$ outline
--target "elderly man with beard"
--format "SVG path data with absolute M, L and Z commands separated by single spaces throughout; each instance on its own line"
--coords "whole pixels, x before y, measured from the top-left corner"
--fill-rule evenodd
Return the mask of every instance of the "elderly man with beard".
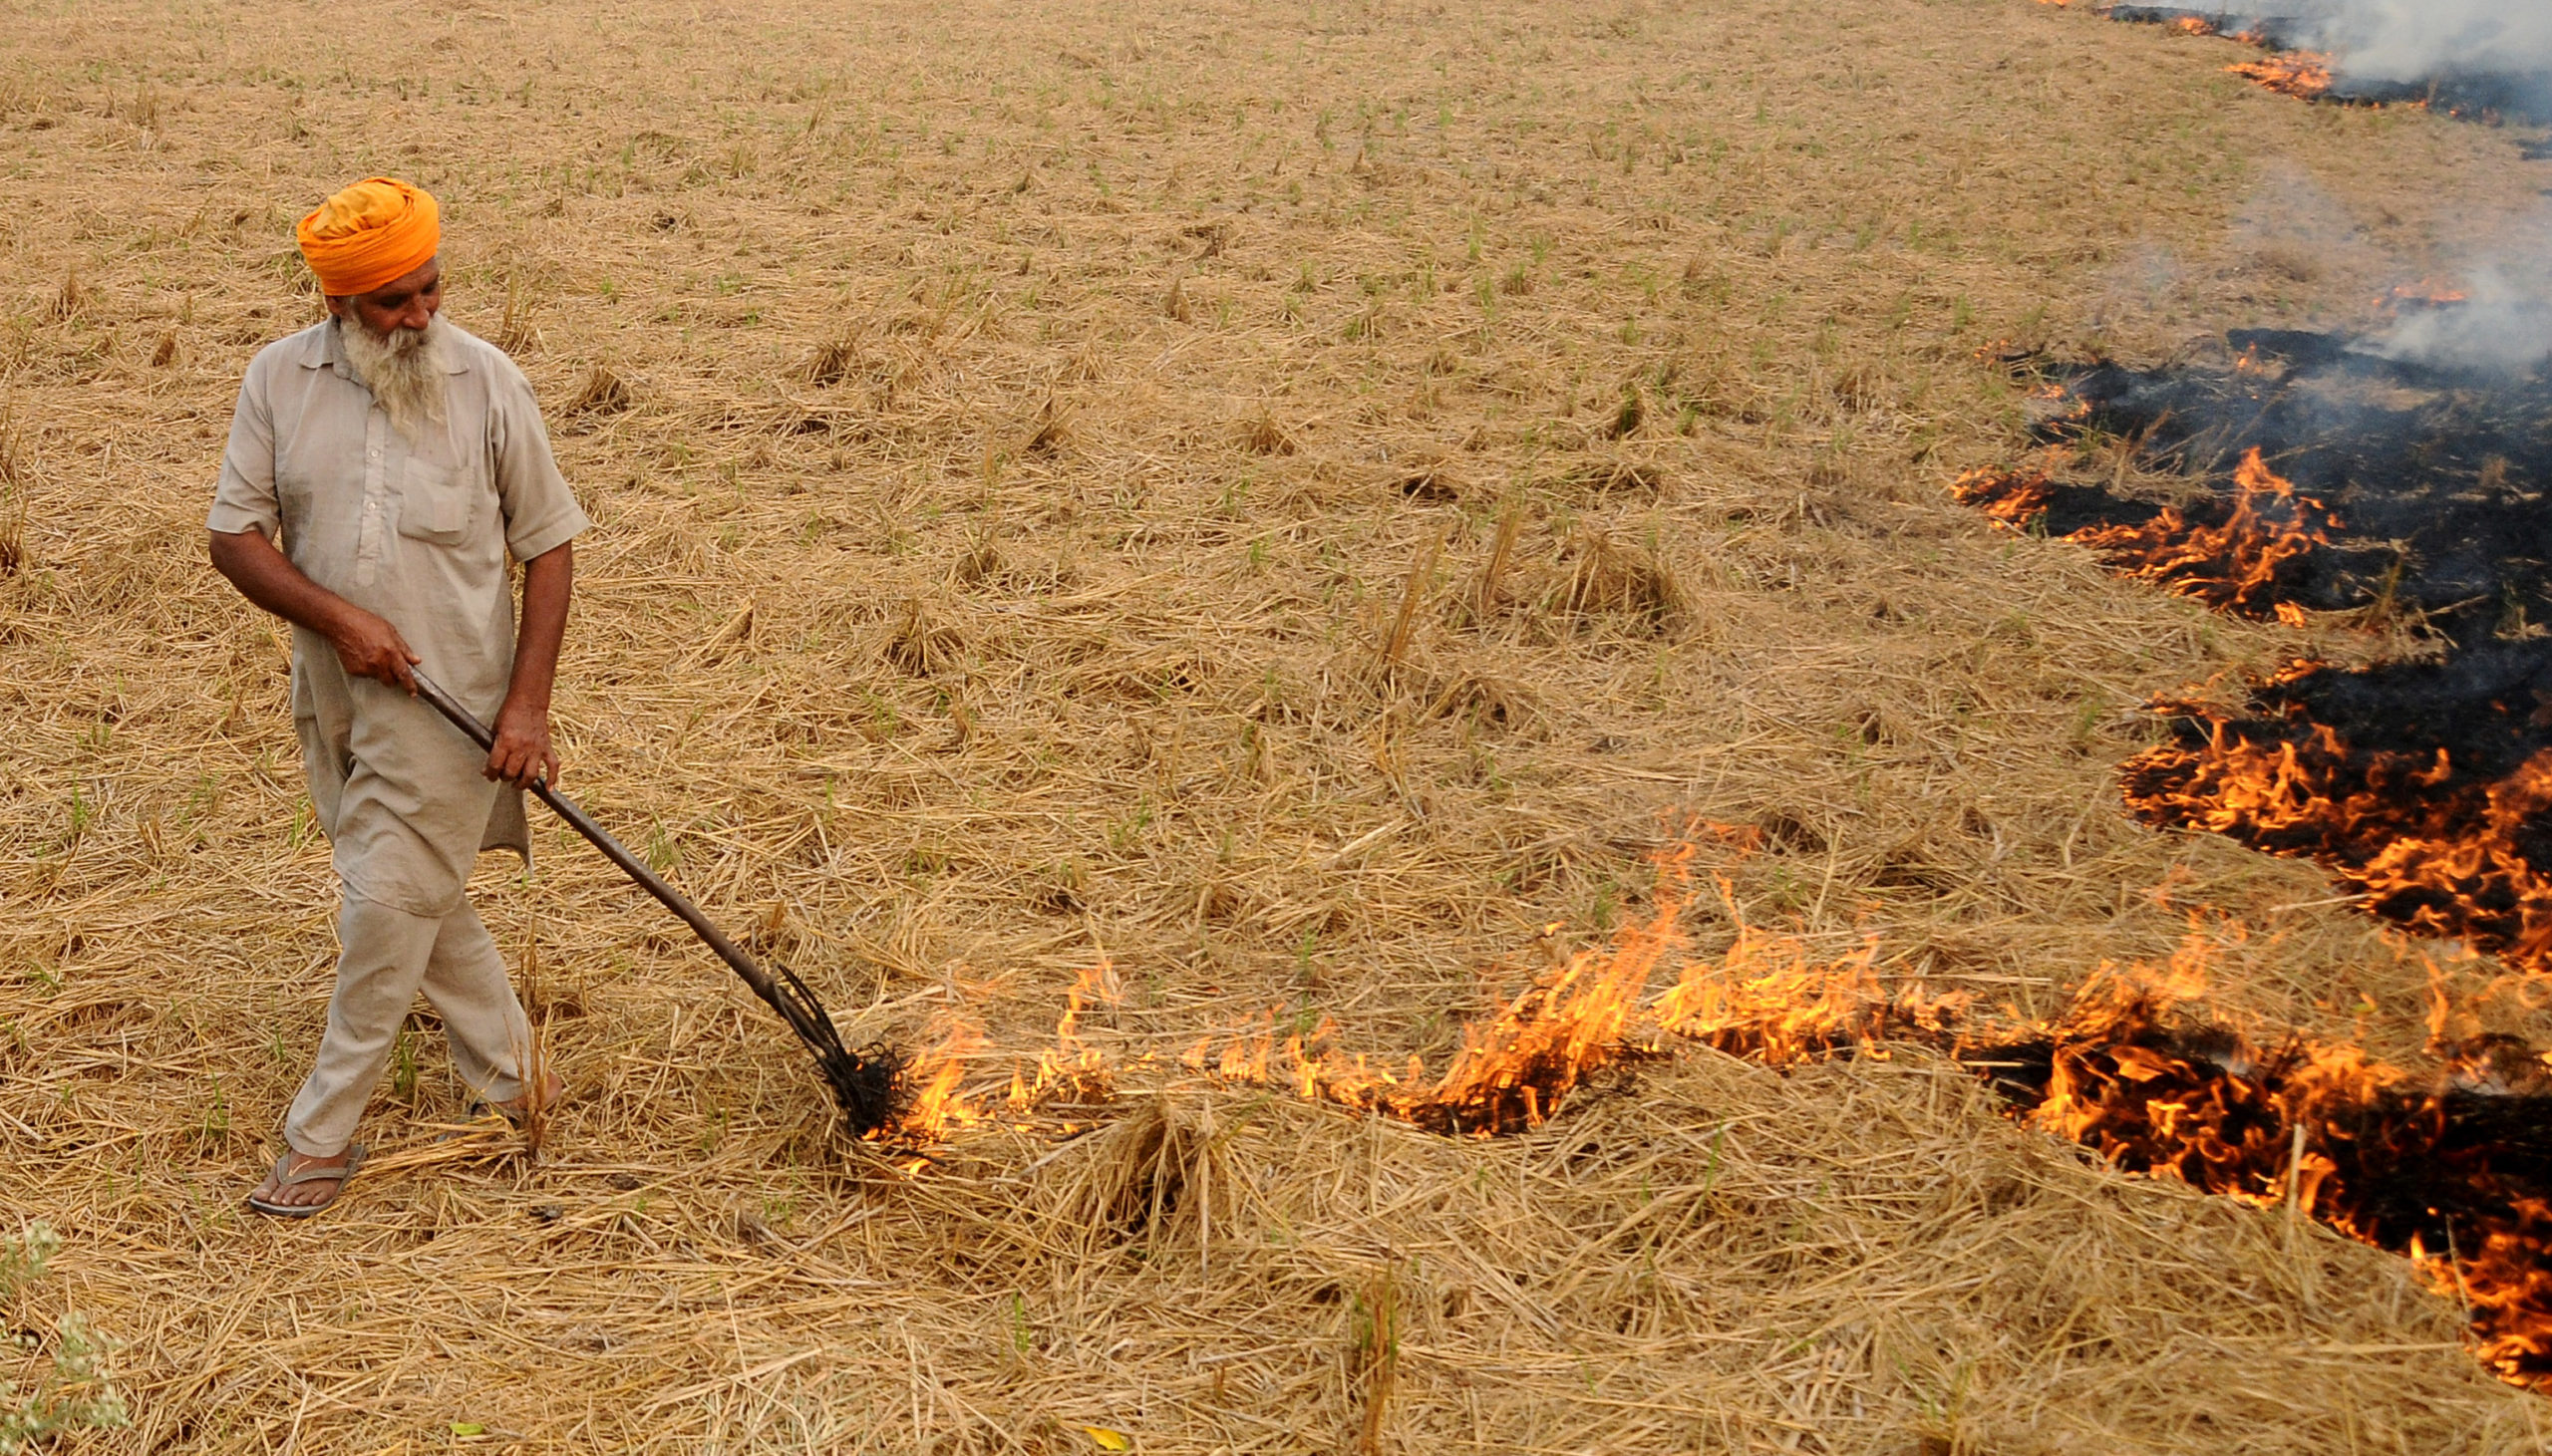
M 248 366 L 208 521 L 211 563 L 249 600 L 292 624 L 292 710 L 317 820 L 330 838 L 341 891 L 335 985 L 318 1053 L 284 1120 L 286 1150 L 248 1201 L 260 1213 L 301 1218 L 328 1206 L 362 1160 L 352 1136 L 419 990 L 442 1016 L 458 1070 L 479 1095 L 512 1118 L 549 1105 L 561 1092 L 554 1075 L 525 1087 L 531 1033 L 494 945 L 464 893 L 478 853 L 487 847 L 529 852 L 520 788 L 558 771 L 546 718 L 573 577 L 571 539 L 590 524 L 558 471 L 525 378 L 500 351 L 441 319 L 440 216 L 434 197 L 406 182 L 376 176 L 340 191 L 299 223 L 297 239 L 326 296 L 327 320 L 263 349 Z M 494 726 L 495 746 L 484 755 L 413 695 L 418 668 Z M 507 579 L 507 556 L 523 565 L 519 628 Z

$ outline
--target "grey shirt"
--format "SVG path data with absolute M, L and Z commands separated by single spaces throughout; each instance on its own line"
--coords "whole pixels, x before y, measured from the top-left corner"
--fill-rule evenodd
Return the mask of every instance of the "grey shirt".
M 591 525 L 557 468 L 527 381 L 503 353 L 453 325 L 439 322 L 450 373 L 445 418 L 408 441 L 351 370 L 332 319 L 261 349 L 246 372 L 207 525 L 216 532 L 261 531 L 314 583 L 390 621 L 422 659 L 420 668 L 485 720 L 501 706 L 512 670 L 514 619 L 506 559 L 529 560 L 569 540 Z M 350 675 L 324 637 L 293 629 L 293 708 L 316 811 L 334 846 L 334 864 L 350 892 L 417 915 L 447 915 L 457 904 L 477 851 L 484 846 L 529 851 L 519 794 L 483 780 L 484 753 L 427 708 L 398 690 Z

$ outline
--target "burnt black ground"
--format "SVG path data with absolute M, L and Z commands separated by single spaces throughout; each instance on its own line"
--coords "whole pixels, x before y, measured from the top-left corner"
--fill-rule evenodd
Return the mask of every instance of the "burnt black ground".
M 2552 727 L 2546 724 L 2546 704 L 2552 704 L 2552 642 L 2536 639 L 2517 643 L 2491 643 L 2438 662 L 2392 663 L 2357 672 L 2319 671 L 2254 690 L 2253 701 L 2260 713 L 2237 721 L 2248 732 L 2286 736 L 2286 727 L 2300 722 L 2332 725 L 2358 750 L 2425 759 L 2443 747 L 2460 776 L 2494 782 L 2552 743 Z
M 2552 123 L 2552 75 L 2451 70 L 2415 82 L 2392 81 L 2336 73 L 2330 87 L 2317 100 L 2346 105 L 2417 105 L 2460 118 L 2485 122 Z
M 2054 372 L 2088 413 L 2050 420 L 2039 434 L 2050 444 L 2132 440 L 2145 463 L 2174 468 L 2210 483 L 2213 493 L 2188 507 L 2192 520 L 2214 524 L 2230 513 L 2230 473 L 2244 450 L 2257 445 L 2271 467 L 2335 514 L 2330 546 L 2288 565 L 2273 596 L 2311 609 L 2413 609 L 2458 646 L 2472 646 L 2552 617 L 2552 382 L 2462 373 L 2384 358 L 2361 341 L 2319 332 L 2251 330 L 2228 334 L 2224 349 L 2183 365 L 2140 370 L 2108 362 Z M 2152 506 L 2076 487 L 2050 514 L 2046 527 L 2057 534 L 2098 521 L 2142 522 Z
M 2305 49 L 2311 26 L 2303 17 L 2205 7 L 2135 4 L 2118 4 L 2104 12 L 2112 19 L 2124 23 L 2170 25 L 2193 20 L 2215 33 L 2229 37 L 2250 39 L 2271 50 Z
M 2305 664 L 2251 688 L 2243 705 L 2160 704 L 2173 739 L 2123 764 L 2120 785 L 2131 808 L 2152 823 L 2212 827 L 2265 852 L 2316 859 L 2365 891 L 2364 909 L 2393 922 L 2541 964 L 2552 914 L 2539 888 L 2552 878 L 2552 814 L 2525 809 L 2543 794 L 2510 786 L 2512 774 L 2552 746 L 2552 389 L 2540 369 L 2524 376 L 2466 374 L 2383 357 L 2369 340 L 2300 331 L 2244 331 L 2200 347 L 2178 362 L 2144 370 L 2107 362 L 2035 368 L 2064 389 L 2036 433 L 2042 443 L 2074 450 L 2086 473 L 2112 479 L 2117 450 L 2188 476 L 2194 496 L 2180 507 L 2194 527 L 2218 525 L 2234 513 L 2233 466 L 2252 447 L 2321 507 L 2262 498 L 2262 514 L 2284 510 L 2325 533 L 2328 543 L 2282 562 L 2269 587 L 2240 608 L 2261 617 L 2283 602 L 2409 626 L 2427 645 L 2406 658 L 2353 671 Z M 2154 502 L 2059 479 L 2037 524 L 2056 535 L 2099 524 L 2147 525 L 2158 515 Z M 2275 805 L 2227 817 L 2222 806 L 2263 788 L 2263 754 L 2293 754 Z M 2422 850 L 2419 874 L 2378 869 L 2403 840 L 2482 849 L 2468 864 Z

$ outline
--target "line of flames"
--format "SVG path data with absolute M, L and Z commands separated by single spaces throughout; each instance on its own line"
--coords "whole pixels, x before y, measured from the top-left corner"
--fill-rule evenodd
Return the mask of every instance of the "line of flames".
M 2110 569 L 2226 611 L 2301 622 L 2293 604 L 2272 599 L 2285 566 L 2330 543 L 2329 530 L 2342 524 L 2316 497 L 2305 494 L 2265 463 L 2260 447 L 2252 446 L 2237 464 L 2230 512 L 2220 525 L 2195 525 L 2178 506 L 2165 506 L 2145 523 L 2087 525 L 2061 538 L 2092 549 Z M 1954 482 L 1951 493 L 2001 524 L 2025 529 L 2048 509 L 2055 486 L 2045 468 L 1969 471 Z
M 2271 91 L 2307 100 L 2319 98 L 2330 91 L 2335 75 L 2335 58 L 2328 54 L 2308 51 L 2292 51 L 2234 64 L 2226 68 L 2230 73 L 2242 76 Z
M 2328 724 L 2258 724 L 2209 703 L 2158 703 L 2156 709 L 2200 726 L 2204 741 L 2164 743 L 2121 764 L 2124 801 L 2147 822 L 2217 832 L 2267 852 L 2315 859 L 2374 913 L 2420 934 L 2466 940 L 2532 971 L 2552 970 L 2552 876 L 2533 866 L 2526 846 L 2531 826 L 2552 809 L 2552 750 L 2540 751 L 2497 780 L 2463 778 L 2442 746 L 2425 755 L 2356 750 Z M 2229 513 L 2221 525 L 2194 525 L 2183 511 L 2168 507 L 2141 525 L 2093 525 L 2062 536 L 2094 551 L 2109 569 L 2237 614 L 2303 624 L 2303 609 L 2279 596 L 2281 572 L 2330 540 L 2339 518 L 2266 465 L 2256 445 L 2241 458 Z M 2026 530 L 2049 507 L 2055 487 L 2046 469 L 1969 471 L 1951 486 L 1954 495 L 2003 525 Z M 2303 660 L 2260 685 L 2267 691 L 2324 667 Z
M 1370 1064 L 1365 1056 L 1323 1051 L 1335 1037 L 1335 1024 L 1324 1019 L 1308 1032 L 1279 1032 L 1273 1012 L 1227 1039 L 1217 1055 L 1208 1036 L 1180 1057 L 1190 1069 L 1228 1080 L 1290 1085 L 1301 1096 L 1386 1115 L 1443 1132 L 1493 1134 L 1539 1124 L 1586 1079 L 1631 1055 L 1633 1023 L 1657 965 L 1683 942 L 1679 926 L 1690 883 L 1691 843 L 1663 857 L 1654 913 L 1649 922 L 1624 925 L 1608 946 L 1580 950 L 1560 969 L 1520 994 L 1488 1020 L 1465 1026 L 1461 1046 L 1441 1076 L 1431 1079 L 1416 1056 L 1401 1073 Z
M 2127 806 L 2149 822 L 2207 829 L 2268 852 L 2311 857 L 2377 914 L 2421 934 L 2465 940 L 2529 971 L 2552 970 L 2552 879 L 2532 864 L 2525 841 L 2552 806 L 2552 749 L 2539 750 L 2496 781 L 2454 782 L 2455 767 L 2442 745 L 2427 755 L 2354 750 L 2330 725 L 2310 724 L 2295 737 L 2252 733 L 2218 707 L 2181 703 L 2161 706 L 2206 728 L 2203 744 L 2167 743 L 2144 750 L 2120 766 Z
M 2321 99 L 2331 91 L 2340 63 L 2334 54 L 2308 50 L 2288 50 L 2228 66 L 2226 70 L 2272 91 L 2306 100 Z M 2217 36 L 2267 49 L 2271 44 L 2268 34 L 2256 29 L 2225 30 L 2220 17 L 2203 14 L 2174 15 L 2162 25 L 2173 34 L 2202 37 Z M 2039 4 L 2072 9 L 2076 0 L 2038 0 Z M 2425 105 L 2417 100 L 2392 104 L 2415 108 Z
M 2021 1122 L 2089 1147 L 2116 1166 L 2306 1217 L 2414 1260 L 2429 1284 L 2469 1305 L 2474 1351 L 2503 1377 L 2532 1385 L 2552 1376 L 2552 1210 L 2527 1198 L 2500 1199 L 2465 1224 L 2476 1236 L 2441 1254 L 2386 1211 L 2380 1184 L 2388 1169 L 2435 1167 L 2444 1120 L 2438 1093 L 2421 1093 L 2401 1071 L 2368 1061 L 2359 1049 L 2286 1040 L 2267 1047 L 2217 1028 L 2192 1036 L 2184 1011 L 2201 997 L 2226 931 L 2197 929 L 2162 967 L 2103 967 L 2053 1021 L 1976 1017 L 1970 999 L 1881 976 L 1874 941 L 1840 957 L 1819 957 L 1804 941 L 1745 924 L 1725 873 L 1711 876 L 1739 929 L 1725 953 L 1692 961 L 1652 1000 L 1647 989 L 1687 942 L 1680 924 L 1690 901 L 1692 844 L 1662 856 L 1653 913 L 1571 959 L 1466 1032 L 1444 1072 L 1431 1078 L 1418 1058 L 1394 1071 L 1331 1049 L 1335 1027 L 1286 1032 L 1275 1013 L 1189 1049 L 1184 1065 L 1216 1082 L 1261 1086 L 1450 1134 L 1489 1136 L 1538 1126 L 1593 1080 L 1687 1040 L 1779 1068 L 1836 1056 L 1885 1057 L 1892 1045 L 1921 1045 L 1961 1059 L 2013 1095 Z M 1046 1103 L 1106 1101 L 1111 1070 L 1076 1029 L 1090 1003 L 1110 997 L 1114 979 L 1104 962 L 1081 975 L 1051 1048 L 1012 1076 L 1005 1091 L 960 1089 L 982 1038 L 966 1026 L 915 1065 L 926 1086 L 896 1140 L 911 1146 L 1024 1117 Z M 2003 1055 L 2025 1045 L 2044 1073 L 2015 1080 Z M 1755 847 L 1748 834 L 1722 836 L 1739 857 Z
M 1110 959 L 1105 956 L 1079 972 L 1055 1030 L 1053 1046 L 1013 1065 L 1006 1087 L 997 1095 L 963 1085 L 987 1048 L 980 1024 L 958 1014 L 945 1019 L 936 1043 L 909 1061 L 903 1073 L 910 1100 L 893 1125 L 868 1135 L 869 1141 L 907 1148 L 943 1142 L 967 1131 L 1007 1121 L 1018 1127 L 1040 1109 L 1057 1102 L 1102 1103 L 1113 1094 L 1113 1073 L 1103 1052 L 1081 1037 L 1081 1020 L 1094 1003 L 1115 1006 L 1121 998 L 1120 982 Z

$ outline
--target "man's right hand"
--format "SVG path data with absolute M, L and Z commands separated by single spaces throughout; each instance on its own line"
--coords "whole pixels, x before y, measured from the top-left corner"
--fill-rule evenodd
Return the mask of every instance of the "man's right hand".
M 412 666 L 421 660 L 391 623 L 378 615 L 349 605 L 341 621 L 332 624 L 329 635 L 347 672 L 368 678 L 415 694 Z
M 412 666 L 421 660 L 390 622 L 318 586 L 294 566 L 257 526 L 238 532 L 208 531 L 210 563 L 252 603 L 330 640 L 348 672 L 415 694 Z

